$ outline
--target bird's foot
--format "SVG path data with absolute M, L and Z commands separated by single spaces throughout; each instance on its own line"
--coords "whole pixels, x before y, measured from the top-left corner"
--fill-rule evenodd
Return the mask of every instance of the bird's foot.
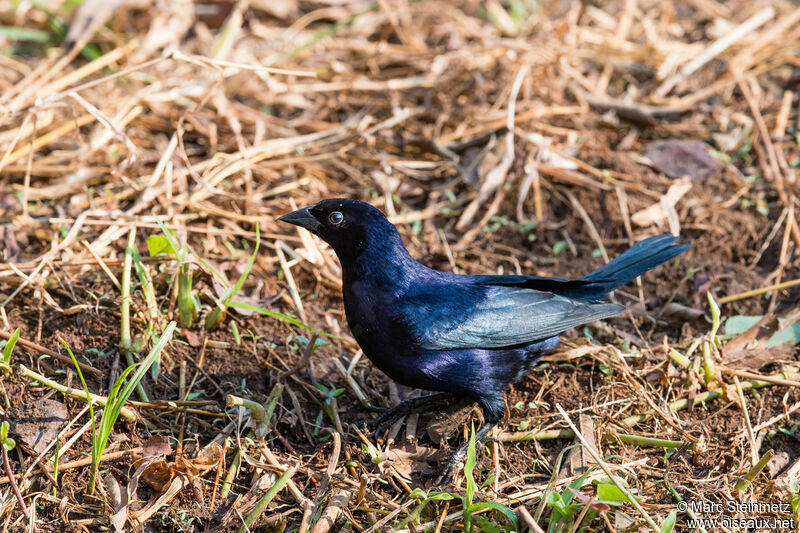
M 409 414 L 435 411 L 450 403 L 452 396 L 448 393 L 437 393 L 409 399 L 401 402 L 390 408 L 383 408 L 375 406 L 367 406 L 368 410 L 381 412 L 378 417 L 362 420 L 355 424 L 361 426 L 373 429 L 372 434 L 373 439 L 376 440 L 385 430 L 389 428 L 401 418 Z
M 363 428 L 365 430 L 371 429 L 370 436 L 374 442 L 376 441 L 386 429 L 390 427 L 399 419 L 404 415 L 398 414 L 390 416 L 389 409 L 387 409 L 379 416 L 374 418 L 357 420 L 354 424 L 357 427 Z
M 467 456 L 469 448 L 469 442 L 467 442 L 452 454 L 450 458 L 443 468 L 439 472 L 438 478 L 436 484 L 441 487 L 450 483 L 460 463 L 464 461 Z M 486 423 L 476 432 L 475 437 L 476 443 L 492 440 L 492 438 L 487 435 L 491 429 L 496 424 L 492 423 Z

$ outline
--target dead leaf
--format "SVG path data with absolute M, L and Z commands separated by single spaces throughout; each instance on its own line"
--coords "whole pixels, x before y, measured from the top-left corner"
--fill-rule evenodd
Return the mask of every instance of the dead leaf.
M 104 477 L 113 513 L 108 520 L 114 528 L 116 533 L 121 533 L 123 530 L 128 518 L 128 503 L 127 494 L 123 494 L 121 487 L 114 476 L 110 474 Z
M 438 462 L 445 458 L 445 453 L 442 449 L 428 447 L 418 446 L 406 441 L 400 446 L 387 449 L 381 452 L 381 458 L 390 462 L 397 473 L 407 480 L 411 480 L 412 474 L 430 470 L 428 464 Z
M 171 483 L 176 473 L 173 463 L 161 459 L 153 462 L 146 467 L 141 476 L 146 483 L 157 492 L 163 492 Z
M 427 433 L 434 443 L 438 445 L 466 421 L 473 409 L 473 402 L 470 400 L 456 402 L 446 410 L 435 415 L 428 424 Z
M 68 413 L 64 404 L 60 401 L 49 399 L 38 399 L 29 404 L 25 404 L 7 410 L 7 416 L 10 426 L 10 431 L 17 439 L 18 444 L 34 455 L 40 455 L 55 440 L 60 430 L 67 421 Z
M 142 479 L 158 492 L 166 490 L 177 475 L 182 475 L 187 477 L 192 484 L 195 478 L 218 466 L 222 447 L 217 443 L 213 442 L 208 446 L 204 447 L 195 458 L 190 459 L 180 455 L 176 457 L 174 461 L 159 460 L 153 461 L 145 468 L 141 475 Z
M 606 346 L 580 346 L 572 348 L 559 350 L 549 354 L 541 358 L 542 361 L 557 362 L 564 362 L 599 353 L 605 350 Z
M 162 436 L 154 436 L 143 443 L 142 450 L 142 455 L 145 457 L 168 455 L 173 452 L 168 439 Z
M 763 327 L 769 326 L 775 319 L 774 315 L 768 314 L 751 327 L 724 345 L 722 349 L 723 362 L 727 368 L 742 370 L 757 370 L 766 365 L 782 359 L 788 358 L 793 350 L 793 345 L 788 343 L 772 346 L 767 345 L 768 337 L 764 337 L 757 340 L 758 335 Z
M 184 330 L 184 335 L 186 339 L 190 346 L 195 347 L 200 347 L 202 344 L 202 338 L 195 333 L 188 330 Z
M 664 140 L 650 143 L 645 150 L 645 154 L 650 160 L 656 169 L 674 179 L 688 177 L 694 181 L 703 182 L 720 168 L 721 164 L 709 155 L 707 145 L 701 141 L 695 140 Z
M 667 192 L 660 201 L 643 210 L 639 211 L 631 216 L 631 220 L 637 225 L 643 227 L 661 223 L 667 219 L 669 215 L 668 208 L 673 208 L 678 202 L 692 187 L 691 179 L 687 178 L 681 179 L 670 186 Z
M 223 526 L 233 520 L 238 518 L 239 514 L 236 510 L 247 510 L 272 486 L 274 478 L 270 473 L 262 476 L 254 483 L 246 494 L 237 498 L 225 514 L 221 519 L 221 525 Z
M 781 345 L 761 348 L 755 348 L 740 351 L 725 357 L 724 363 L 727 368 L 742 370 L 757 370 L 766 365 L 789 357 L 793 350 L 793 345 L 786 343 Z
M 708 323 L 712 323 L 702 310 L 694 308 L 675 302 L 671 302 L 662 308 L 660 316 L 666 318 L 674 318 L 683 321 L 693 321 L 701 319 Z
M 722 349 L 722 353 L 727 363 L 727 357 L 736 355 L 740 352 L 745 351 L 755 340 L 761 328 L 769 325 L 775 319 L 774 315 L 767 314 L 754 325 L 737 336 L 727 343 Z M 730 320 L 727 324 L 731 324 Z
M 152 501 L 139 511 L 130 513 L 130 521 L 135 521 L 137 525 L 141 526 L 148 520 L 164 505 L 168 503 L 180 492 L 186 483 L 186 478 L 180 476 L 175 478 L 165 492 L 154 501 Z
M 789 464 L 790 458 L 789 454 L 784 451 L 778 451 L 768 463 L 766 468 L 769 478 L 775 479 L 785 467 Z

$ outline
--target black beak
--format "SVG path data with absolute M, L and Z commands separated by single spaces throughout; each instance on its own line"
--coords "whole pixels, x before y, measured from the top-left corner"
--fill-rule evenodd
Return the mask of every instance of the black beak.
M 313 232 L 319 228 L 322 224 L 310 213 L 310 207 L 306 207 L 289 213 L 278 218 L 278 220 L 302 227 Z

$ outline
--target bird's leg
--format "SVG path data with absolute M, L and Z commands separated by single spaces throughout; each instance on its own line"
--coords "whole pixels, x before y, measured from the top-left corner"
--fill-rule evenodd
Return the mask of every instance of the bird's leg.
M 451 393 L 437 393 L 413 398 L 403 401 L 390 408 L 384 409 L 378 417 L 362 421 L 361 424 L 374 428 L 372 436 L 376 437 L 402 417 L 412 413 L 418 413 L 431 412 L 440 408 L 444 405 L 449 404 L 453 397 Z
M 469 441 L 461 446 L 451 457 L 444 468 L 442 469 L 439 484 L 444 485 L 448 484 L 452 479 L 456 468 L 460 462 L 464 460 L 467 455 L 469 447 Z M 488 439 L 487 435 L 491 429 L 495 426 L 496 422 L 487 422 L 476 432 L 475 437 L 476 444 L 484 441 Z

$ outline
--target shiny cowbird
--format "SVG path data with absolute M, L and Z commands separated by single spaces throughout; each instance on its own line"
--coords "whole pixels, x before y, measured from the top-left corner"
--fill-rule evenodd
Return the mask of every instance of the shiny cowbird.
M 676 243 L 676 237 L 666 233 L 641 241 L 610 262 L 578 280 L 515 275 L 462 275 L 434 270 L 419 263 L 407 251 L 398 231 L 376 207 L 353 199 L 329 199 L 285 215 L 278 219 L 307 229 L 331 245 L 342 265 L 344 306 L 349 327 L 364 353 L 380 370 L 401 384 L 440 393 L 408 400 L 384 412 L 375 422 L 381 429 L 411 411 L 423 411 L 455 397 L 469 397 L 483 408 L 485 423 L 475 435 L 480 440 L 502 418 L 505 409 L 502 391 L 510 384 L 522 378 L 545 352 L 558 346 L 560 334 L 574 327 L 622 313 L 624 306 L 599 301 L 611 291 L 686 250 L 690 245 Z M 466 452 L 466 444 L 455 453 L 445 468 L 446 480 Z

